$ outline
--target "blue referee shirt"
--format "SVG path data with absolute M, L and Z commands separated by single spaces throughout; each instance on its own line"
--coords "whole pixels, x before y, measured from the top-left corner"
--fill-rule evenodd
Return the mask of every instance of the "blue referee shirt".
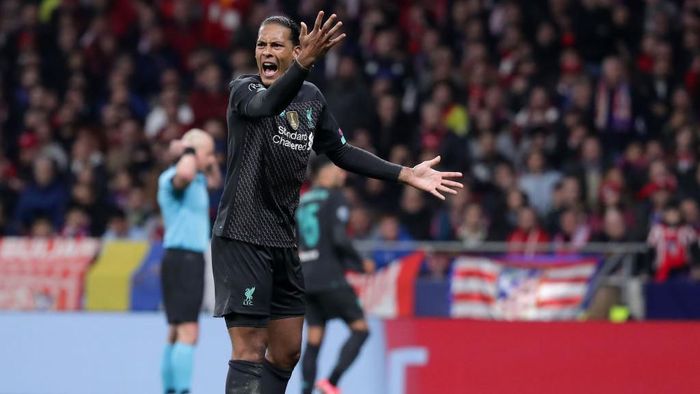
M 209 201 L 206 176 L 199 172 L 191 183 L 183 189 L 179 190 L 175 188 L 172 182 L 177 169 L 173 166 L 162 173 L 159 178 L 157 199 L 162 213 L 165 228 L 164 247 L 169 248 L 183 249 L 196 252 L 204 252 L 207 247 L 210 236 Z

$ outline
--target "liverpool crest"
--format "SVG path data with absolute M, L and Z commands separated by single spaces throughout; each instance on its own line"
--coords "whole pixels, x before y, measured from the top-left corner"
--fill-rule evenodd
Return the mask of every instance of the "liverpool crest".
M 295 111 L 288 111 L 287 110 L 286 115 L 287 120 L 294 131 L 298 130 L 300 124 L 299 119 L 298 113 Z

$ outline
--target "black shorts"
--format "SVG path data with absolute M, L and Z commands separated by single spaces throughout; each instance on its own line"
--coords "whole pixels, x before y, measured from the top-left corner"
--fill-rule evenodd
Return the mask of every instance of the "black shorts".
M 348 324 L 358 320 L 364 319 L 364 314 L 358 298 L 352 288 L 348 287 L 312 293 L 308 293 L 306 297 L 307 301 L 307 311 L 306 316 L 307 324 L 313 326 L 323 326 L 329 320 L 336 318 L 340 318 Z
M 301 316 L 305 314 L 304 289 L 304 279 L 296 248 L 284 248 L 263 246 L 216 236 L 212 240 L 212 258 L 215 289 L 215 304 L 214 317 L 226 317 L 228 327 L 239 326 L 265 327 L 270 319 Z
M 197 322 L 203 299 L 204 285 L 204 257 L 202 253 L 178 249 L 166 249 L 161 266 L 161 284 L 163 299 L 168 324 L 178 324 L 188 322 Z

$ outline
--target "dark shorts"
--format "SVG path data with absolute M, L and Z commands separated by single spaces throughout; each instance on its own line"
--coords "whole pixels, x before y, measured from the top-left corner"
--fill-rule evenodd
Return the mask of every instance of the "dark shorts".
M 204 285 L 204 258 L 203 253 L 177 249 L 166 249 L 161 266 L 161 284 L 163 299 L 168 324 L 177 324 L 189 322 L 197 322 L 203 299 Z
M 307 311 L 306 316 L 307 324 L 313 326 L 323 326 L 329 320 L 336 318 L 340 318 L 348 324 L 358 320 L 364 319 L 364 314 L 358 298 L 352 288 L 348 287 L 344 287 L 336 289 L 306 294 L 307 304 Z
M 215 304 L 214 317 L 225 317 L 228 327 L 242 326 L 265 327 L 270 319 L 303 316 L 305 312 L 304 291 L 304 279 L 296 248 L 283 248 L 262 246 L 215 236 L 212 240 L 212 259 L 215 289 Z

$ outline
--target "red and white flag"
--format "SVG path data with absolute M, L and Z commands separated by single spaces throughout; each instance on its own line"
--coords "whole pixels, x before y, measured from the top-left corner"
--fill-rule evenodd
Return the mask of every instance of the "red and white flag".
M 452 317 L 461 317 L 500 320 L 564 320 L 576 318 L 581 312 L 589 287 L 589 283 L 596 271 L 598 260 L 589 258 L 538 258 L 523 260 L 501 260 L 473 257 L 459 257 L 455 262 L 452 275 L 451 290 L 452 297 L 451 312 Z

